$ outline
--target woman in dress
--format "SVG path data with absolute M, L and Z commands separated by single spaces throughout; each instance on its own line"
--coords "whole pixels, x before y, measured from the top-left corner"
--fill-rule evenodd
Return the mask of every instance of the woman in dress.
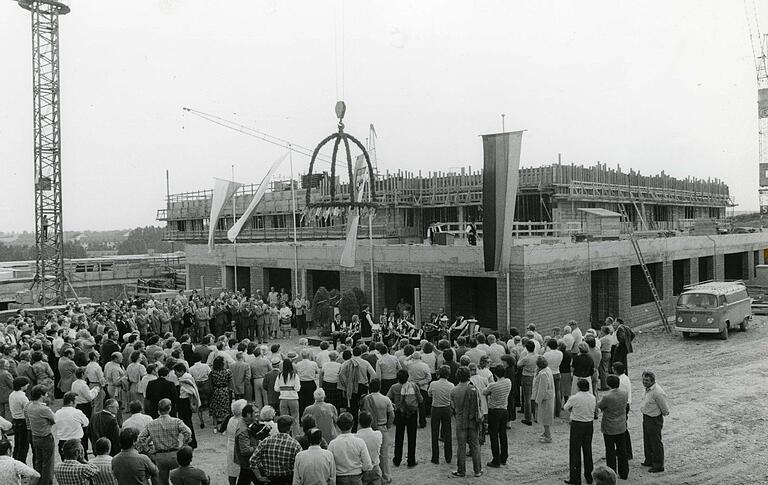
M 226 430 L 227 440 L 227 468 L 228 480 L 230 485 L 235 485 L 240 473 L 240 465 L 234 461 L 235 451 L 235 441 L 236 433 L 242 422 L 242 410 L 247 404 L 245 398 L 232 402 L 231 407 L 232 416 L 228 422 Z
M 298 391 L 301 389 L 300 380 L 293 367 L 293 363 L 291 359 L 287 358 L 283 360 L 282 371 L 278 376 L 275 383 L 274 391 L 279 392 L 280 406 L 280 415 L 289 415 L 293 418 L 292 431 L 294 436 L 298 436 L 299 428 L 299 396 Z
M 48 399 L 52 401 L 54 396 L 53 392 L 54 390 L 54 374 L 49 364 L 43 360 L 43 355 L 41 351 L 35 351 L 31 353 L 32 363 L 32 370 L 34 371 L 37 385 L 44 385 L 48 391 Z
M 279 321 L 280 329 L 282 334 L 282 338 L 290 338 L 292 330 L 291 324 L 292 312 L 289 306 L 285 303 L 281 303 L 281 307 L 279 310 Z
M 536 417 L 539 424 L 543 425 L 543 433 L 538 440 L 543 443 L 552 443 L 550 428 L 553 425 L 555 405 L 555 392 L 553 375 L 551 370 L 545 357 L 539 356 L 536 362 L 538 370 L 534 378 L 532 394 L 532 398 L 536 403 Z
M 225 368 L 223 356 L 216 356 L 213 361 L 212 371 L 209 376 L 213 389 L 209 406 L 210 408 L 210 413 L 213 423 L 214 433 L 218 432 L 218 426 L 225 418 L 229 414 L 232 392 L 232 374 L 230 370 Z
M 128 380 L 128 396 L 127 400 L 129 403 L 135 400 L 143 399 L 139 391 L 139 384 L 143 378 L 147 373 L 145 366 L 140 363 L 141 352 L 137 351 L 132 351 L 130 358 L 131 362 L 126 369 L 126 373 Z

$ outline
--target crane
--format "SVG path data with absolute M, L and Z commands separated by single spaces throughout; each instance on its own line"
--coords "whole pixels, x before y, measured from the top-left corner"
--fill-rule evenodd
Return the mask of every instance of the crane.
M 744 0 L 746 15 L 756 72 L 758 92 L 758 132 L 759 154 L 759 199 L 761 219 L 761 227 L 763 218 L 768 212 L 768 54 L 768 40 L 765 34 L 760 33 L 757 8 L 754 0 Z
M 69 6 L 56 0 L 17 0 L 18 5 L 31 13 L 32 28 L 33 105 L 34 159 L 36 268 L 33 286 L 38 292 L 37 302 L 43 306 L 63 303 L 65 299 L 66 276 L 64 272 L 61 176 L 60 109 L 59 56 L 59 16 L 70 12 Z

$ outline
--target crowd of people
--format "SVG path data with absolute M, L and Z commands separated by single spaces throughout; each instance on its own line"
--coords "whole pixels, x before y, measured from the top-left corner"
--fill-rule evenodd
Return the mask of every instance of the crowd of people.
M 272 289 L 266 296 L 226 292 L 206 298 L 195 293 L 166 300 L 111 301 L 88 307 L 72 304 L 36 319 L 22 311 L 0 327 L 0 483 L 18 483 L 19 477 L 35 477 L 40 485 L 58 484 L 209 484 L 208 474 L 192 465 L 198 430 L 208 426 L 226 435 L 226 459 L 229 484 L 390 484 L 392 466 L 416 467 L 417 434 L 430 423 L 431 463 L 456 463 L 452 476 L 483 475 L 479 449 L 489 440 L 492 458 L 486 467 L 508 466 L 508 432 L 521 412 L 523 425 L 541 427 L 540 443 L 552 443 L 552 424 L 557 417 L 570 420 L 569 483 L 628 477 L 632 448 L 626 423 L 633 388 L 627 375 L 627 355 L 632 352 L 633 332 L 620 320 L 609 319 L 599 330 L 581 330 L 575 321 L 542 337 L 531 324 L 523 334 L 512 328 L 509 335 L 456 331 L 456 323 L 426 339 L 397 331 L 397 340 L 386 332 L 388 313 L 376 323 L 366 306 L 354 320 L 367 323 L 368 331 L 339 334 L 339 327 L 315 349 L 302 337 L 295 346 L 275 340 L 274 328 L 255 309 L 283 312 L 287 321 L 278 323 L 306 335 L 307 300 L 284 298 Z M 664 471 L 663 419 L 669 412 L 666 396 L 651 372 L 643 372 L 643 455 L 651 473 Z M 593 422 L 600 416 L 608 469 L 592 469 Z M 402 305 L 395 325 L 412 326 L 408 306 Z M 467 457 L 473 462 L 471 472 L 466 469 Z M 441 310 L 434 320 L 445 321 Z

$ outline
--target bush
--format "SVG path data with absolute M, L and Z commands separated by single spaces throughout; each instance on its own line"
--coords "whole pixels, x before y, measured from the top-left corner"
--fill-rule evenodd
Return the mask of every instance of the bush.
M 357 303 L 360 309 L 365 305 L 370 305 L 370 303 L 367 299 L 364 292 L 359 288 L 354 286 L 351 290 L 355 295 Z
M 339 311 L 343 320 L 349 323 L 352 319 L 352 316 L 358 314 L 360 310 L 355 294 L 354 290 L 348 290 L 343 293 L 339 302 Z

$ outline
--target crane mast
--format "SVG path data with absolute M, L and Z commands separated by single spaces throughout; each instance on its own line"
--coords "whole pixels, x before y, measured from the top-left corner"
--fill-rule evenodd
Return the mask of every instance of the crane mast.
M 69 13 L 70 9 L 66 4 L 52 0 L 17 0 L 20 6 L 31 13 L 32 40 L 34 164 L 36 267 L 33 296 L 37 290 L 37 302 L 43 306 L 64 303 L 66 278 L 64 274 L 61 174 L 60 106 L 59 60 L 59 16 Z
M 758 114 L 759 176 L 759 199 L 761 219 L 761 226 L 763 217 L 768 214 L 768 58 L 766 54 L 768 43 L 765 35 L 760 32 L 757 8 L 754 0 L 744 0 L 750 39 L 755 64 L 758 92 Z

